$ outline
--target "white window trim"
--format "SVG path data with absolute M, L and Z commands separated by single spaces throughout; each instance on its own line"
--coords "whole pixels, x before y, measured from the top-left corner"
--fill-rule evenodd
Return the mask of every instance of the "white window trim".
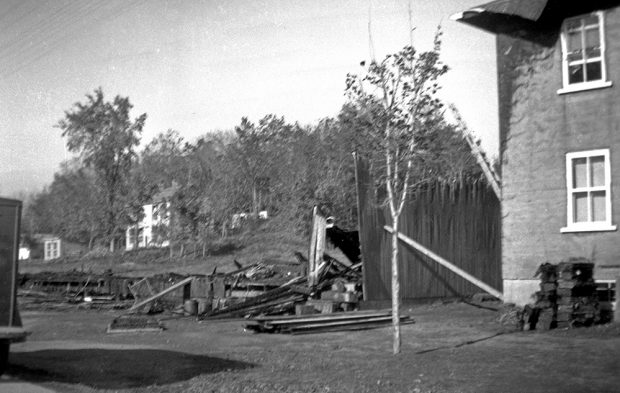
M 560 229 L 560 233 L 582 232 L 613 231 L 617 229 L 617 226 L 612 224 L 611 168 L 610 159 L 610 153 L 609 149 L 599 149 L 594 150 L 566 153 L 566 183 L 567 205 L 567 226 Z M 603 156 L 605 161 L 605 185 L 600 187 L 606 191 L 606 220 L 598 222 L 586 222 L 574 223 L 573 220 L 573 196 L 571 191 L 573 188 L 573 169 L 572 164 L 574 159 L 581 158 L 593 157 L 596 156 Z
M 567 45 L 565 24 L 562 25 L 561 38 L 562 66 L 563 87 L 557 91 L 558 95 L 603 88 L 612 87 L 612 82 L 607 79 L 607 72 L 605 52 L 606 52 L 605 36 L 605 19 L 603 11 L 597 11 L 590 14 L 591 15 L 597 15 L 599 22 L 600 30 L 599 28 L 601 51 L 601 73 L 602 79 L 598 81 L 594 81 L 570 84 L 568 79 L 569 75 L 567 56 Z M 587 14 L 581 15 L 586 17 Z

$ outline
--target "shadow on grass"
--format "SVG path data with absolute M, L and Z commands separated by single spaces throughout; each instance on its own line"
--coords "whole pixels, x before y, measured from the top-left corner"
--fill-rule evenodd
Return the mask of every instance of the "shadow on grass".
M 255 366 L 249 363 L 206 356 L 154 349 L 111 350 L 107 349 L 89 349 L 67 350 L 54 349 L 29 352 L 14 352 L 10 354 L 8 374 L 30 382 L 57 382 L 86 385 L 98 389 L 120 389 L 156 385 L 163 385 L 186 380 L 199 375 L 224 371 L 245 369 Z
M 458 348 L 484 341 L 492 339 L 501 335 L 506 334 L 503 332 L 499 332 L 492 335 L 485 337 L 464 342 L 454 345 L 442 346 L 430 349 L 415 352 L 416 355 L 429 353 L 445 349 L 449 349 Z

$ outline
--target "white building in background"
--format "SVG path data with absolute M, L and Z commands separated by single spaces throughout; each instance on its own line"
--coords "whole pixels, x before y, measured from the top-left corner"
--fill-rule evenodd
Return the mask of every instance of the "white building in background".
M 165 189 L 153 197 L 154 203 L 143 205 L 143 211 L 142 218 L 137 224 L 130 226 L 126 229 L 126 250 L 130 250 L 149 247 L 165 247 L 169 246 L 169 241 L 168 236 L 171 219 L 170 204 L 170 200 L 176 191 L 178 187 L 174 182 L 173 186 Z
M 21 260 L 26 260 L 30 259 L 31 250 L 30 249 L 28 246 L 20 244 L 18 254 L 18 259 Z
M 159 203 L 143 205 L 143 216 L 138 224 L 130 226 L 126 229 L 126 250 L 131 250 L 139 248 L 154 247 L 165 247 L 169 245 L 169 241 L 165 235 L 170 223 L 170 219 L 169 202 L 161 202 Z

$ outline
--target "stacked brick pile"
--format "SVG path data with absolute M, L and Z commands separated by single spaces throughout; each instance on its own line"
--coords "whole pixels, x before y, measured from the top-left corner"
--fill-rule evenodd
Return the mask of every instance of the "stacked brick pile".
M 554 328 L 556 325 L 557 299 L 557 266 L 549 263 L 544 263 L 539 268 L 537 273 L 541 279 L 540 288 L 542 289 L 536 293 L 537 300 L 535 304 L 533 312 L 527 312 L 529 315 L 528 325 L 532 328 L 547 330 Z
M 558 277 L 557 280 L 557 312 L 556 319 L 558 328 L 564 328 L 574 326 L 588 326 L 598 321 L 599 317 L 599 311 L 596 285 L 593 279 L 593 271 L 594 265 L 585 259 L 572 259 L 568 261 L 560 263 L 557 268 Z
M 555 328 L 566 328 L 574 326 L 588 326 L 599 321 L 600 317 L 596 287 L 593 277 L 593 271 L 594 265 L 586 259 L 580 258 L 572 258 L 557 265 L 546 263 L 540 266 L 537 273 L 541 280 L 540 286 L 541 290 L 536 293 L 536 302 L 533 307 L 529 306 L 525 307 L 524 328 L 547 330 Z

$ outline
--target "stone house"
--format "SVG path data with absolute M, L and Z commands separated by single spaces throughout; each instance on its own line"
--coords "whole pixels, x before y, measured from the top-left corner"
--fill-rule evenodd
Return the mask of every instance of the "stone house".
M 532 301 L 532 296 L 539 288 L 539 282 L 535 277 L 538 266 L 545 261 L 556 263 L 574 257 L 586 257 L 595 263 L 595 279 L 602 285 L 610 285 L 620 273 L 620 239 L 617 228 L 620 218 L 620 86 L 620 1 L 501 0 L 488 3 L 454 15 L 452 19 L 471 25 L 496 35 L 502 186 L 502 274 L 505 301 L 522 305 Z

